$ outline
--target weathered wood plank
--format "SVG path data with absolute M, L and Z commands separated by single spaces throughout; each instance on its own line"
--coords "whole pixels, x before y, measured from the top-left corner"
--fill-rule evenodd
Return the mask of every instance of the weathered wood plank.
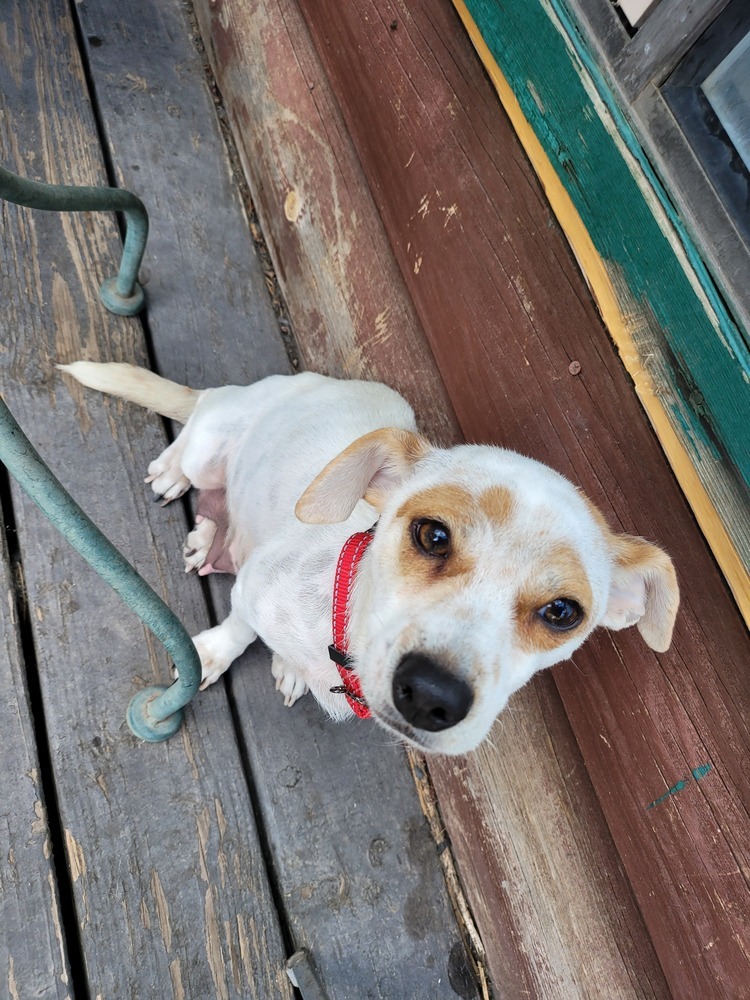
M 297 332 L 307 367 L 334 375 L 345 373 L 358 378 L 374 378 L 371 361 L 375 353 L 386 359 L 393 386 L 405 394 L 442 441 L 455 440 L 458 432 L 441 378 L 425 344 L 424 335 L 392 254 L 379 216 L 337 104 L 294 0 L 250 0 L 242 5 L 197 1 L 195 8 L 210 61 L 234 128 L 241 159 Z
M 537 1 L 512 7 L 513 21 L 496 21 L 496 9 L 482 0 L 455 1 L 519 134 L 543 181 L 645 409 L 684 492 L 745 617 L 750 624 L 750 528 L 744 515 L 750 483 L 750 454 L 744 445 L 744 426 L 750 422 L 750 354 L 729 304 L 723 301 L 693 241 L 664 191 L 610 90 L 601 79 L 565 10 L 554 0 L 554 9 Z M 555 52 L 555 67 L 542 70 L 520 40 L 531 34 L 546 38 L 550 53 Z M 472 18 L 479 16 L 486 40 Z
M 667 184 L 678 211 L 696 240 L 712 275 L 719 285 L 726 300 L 730 301 L 739 324 L 746 331 L 750 330 L 750 250 L 738 231 L 738 214 L 728 210 L 719 197 L 656 84 L 642 81 L 628 89 L 639 91 L 635 100 L 628 96 L 622 77 L 628 66 L 627 60 L 615 70 L 617 59 L 628 40 L 613 8 L 599 4 L 596 0 L 575 0 L 570 5 L 580 29 L 604 74 L 625 103 L 631 101 L 630 117 L 645 149 L 658 174 Z M 688 18 L 705 15 L 707 5 L 688 6 L 684 9 Z M 690 41 L 696 40 L 691 28 Z
M 441 812 L 460 863 L 460 873 L 488 954 L 488 960 L 499 995 L 564 1000 L 569 998 L 666 997 L 671 996 L 647 936 L 619 857 L 601 817 L 601 809 L 551 675 L 542 675 L 517 694 L 492 732 L 493 750 L 474 757 L 431 765 L 440 795 Z
M 0 608 L 0 628 L 3 638 L 0 654 L 0 687 L 4 694 L 0 702 L 0 915 L 0 982 L 6 985 L 10 998 L 31 996 L 62 999 L 70 995 L 71 988 L 69 964 L 62 935 L 62 922 L 53 864 L 39 758 L 36 746 L 16 609 L 16 595 L 10 571 L 4 533 L 0 539 L 0 591 L 5 596 Z
M 307 696 L 289 711 L 275 692 L 268 654 L 260 649 L 251 651 L 233 669 L 231 681 L 253 770 L 259 776 L 258 792 L 295 944 L 311 950 L 331 999 L 352 998 L 436 1000 L 478 996 L 446 892 L 434 842 L 420 806 L 402 751 L 371 723 L 358 721 L 337 725 L 323 718 L 317 705 Z
M 513 732 L 493 734 L 494 753 L 466 761 L 473 780 L 480 784 L 483 768 L 503 766 L 515 809 L 513 822 L 488 830 L 475 816 L 461 828 L 471 811 L 491 808 L 463 794 L 460 779 L 444 778 L 441 800 L 454 841 L 461 847 L 464 876 L 482 883 L 485 897 L 472 893 L 474 907 L 484 906 L 482 928 L 498 990 L 512 995 L 517 972 L 531 966 L 531 978 L 538 977 L 553 991 L 560 958 L 565 982 L 582 980 L 577 996 L 586 996 L 587 984 L 607 982 L 607 997 L 667 996 L 666 988 L 559 700 L 549 679 L 534 686 L 538 696 L 524 699 L 512 712 L 529 736 L 526 743 L 515 740 Z M 314 156 L 335 164 L 353 155 L 341 137 L 345 130 L 326 78 L 295 3 L 248 4 L 246 16 L 220 5 L 197 5 L 203 31 L 211 41 L 216 70 L 239 141 L 253 154 L 246 157 L 254 198 L 268 205 L 270 235 L 278 258 L 285 262 L 290 239 L 278 212 L 287 185 L 286 163 Z M 292 272 L 287 264 L 281 276 L 303 355 L 315 358 L 317 368 L 357 376 L 362 358 L 370 375 L 395 383 L 416 403 L 422 425 L 436 438 L 442 435 L 443 420 L 436 420 L 434 408 L 419 406 L 432 384 L 424 344 L 410 347 L 409 365 L 396 367 L 387 344 L 371 336 L 365 322 L 354 327 L 356 350 L 337 361 L 342 334 L 334 315 L 347 309 L 346 301 L 331 298 L 332 319 L 322 335 L 304 323 L 306 300 L 315 301 L 315 274 L 320 262 L 319 243 L 340 196 L 337 184 L 317 184 L 309 204 L 310 223 L 297 234 Z M 566 802 L 571 841 L 541 830 L 547 862 L 558 878 L 554 886 L 531 854 L 523 854 L 525 837 L 530 842 L 536 829 L 531 806 L 537 789 L 541 796 L 558 787 Z M 482 71 L 456 32 L 460 68 L 475 93 L 484 94 L 485 106 L 477 143 L 484 141 L 484 127 L 496 128 L 494 95 L 482 86 Z M 523 900 L 532 893 L 547 932 L 562 943 L 553 961 L 543 945 L 544 938 L 524 929 Z M 510 852 L 517 851 L 532 874 L 526 880 L 499 873 L 495 859 L 501 855 L 498 838 L 508 838 Z M 521 177 L 524 189 L 534 183 L 524 156 L 514 141 L 505 136 L 501 140 L 515 162 L 510 180 Z M 361 273 L 377 275 L 379 263 L 368 237 L 361 249 Z M 389 199 L 399 190 L 403 171 L 399 168 L 382 188 Z M 276 788 L 286 810 L 293 808 L 294 791 Z M 349 166 L 349 196 L 355 196 L 359 167 Z M 324 108 L 334 125 L 323 128 L 314 105 Z M 252 683 L 241 668 L 232 675 L 232 685 Z M 290 121 L 304 124 L 288 142 Z M 453 368 L 459 370 L 463 343 L 458 343 Z M 539 238 L 550 238 L 546 216 Z M 374 239 L 379 240 L 380 219 L 374 220 Z M 574 868 L 567 863 L 572 850 L 577 860 Z M 301 165 L 290 176 L 304 176 Z M 401 281 L 391 290 L 401 295 Z
M 747 937 L 746 879 L 749 844 L 747 634 L 646 421 L 557 227 L 550 226 L 547 203 L 518 162 L 516 141 L 487 84 L 472 66 L 452 14 L 441 4 L 400 6 L 394 32 L 391 13 L 366 0 L 342 7 L 302 0 L 302 7 L 329 74 L 464 431 L 473 439 L 497 440 L 549 462 L 581 483 L 614 522 L 662 541 L 675 556 L 683 582 L 684 604 L 672 652 L 656 658 L 634 634 L 599 635 L 554 675 L 619 850 L 668 977 L 679 996 L 745 989 L 748 959 L 739 942 Z M 433 766 L 442 795 L 464 795 L 446 765 Z M 469 765 L 486 771 L 494 751 L 486 747 Z M 650 811 L 647 806 L 687 777 L 688 782 Z M 693 781 L 692 772 L 710 761 L 709 777 Z M 582 968 L 599 952 L 588 942 Z M 578 377 L 567 370 L 573 359 L 582 366 Z M 485 863 L 479 851 L 472 858 L 476 868 Z M 718 831 L 712 816 L 726 817 Z M 717 895 L 730 905 L 716 908 Z M 457 206 L 446 227 L 446 212 Z
M 613 62 L 613 68 L 629 101 L 635 100 L 649 83 L 661 84 L 705 29 L 726 6 L 729 0 L 662 0 L 635 35 L 623 47 L 617 58 Z
M 149 239 L 143 268 L 147 283 L 149 325 L 162 374 L 185 384 L 189 374 L 195 387 L 215 384 L 217 354 L 241 355 L 252 380 L 287 369 L 288 362 L 270 298 L 220 132 L 215 106 L 208 88 L 203 65 L 189 38 L 191 27 L 182 4 L 168 0 L 128 5 L 128 18 L 121 18 L 118 0 L 88 0 L 77 9 L 108 148 L 120 184 L 147 194 L 150 217 Z M 226 381 L 238 380 L 232 361 L 220 371 Z M 179 334 L 169 350 L 163 328 Z
M 259 846 L 252 807 L 226 696 L 222 689 L 196 703 L 181 734 L 164 745 L 139 745 L 124 725 L 126 703 L 138 685 L 169 678 L 169 665 L 159 645 L 29 503 L 15 491 L 19 540 L 53 758 L 57 795 L 91 996 L 291 997 L 283 967 L 285 952 Z M 4 395 L 22 425 L 76 498 L 193 631 L 208 624 L 200 589 L 183 575 L 178 554 L 185 528 L 182 510 L 161 511 L 148 501 L 141 481 L 143 466 L 165 443 L 160 423 L 144 413 L 63 387 L 50 362 L 84 356 L 142 361 L 144 350 L 140 324 L 110 317 L 96 299 L 96 284 L 117 266 L 120 244 L 111 218 L 35 213 L 3 205 L 5 252 L 1 293 L 12 342 L 2 355 Z M 104 177 L 67 4 L 54 1 L 44 5 L 13 4 L 4 27 L 11 57 L 0 66 L 2 162 L 23 173 L 54 182 L 103 183 Z
M 732 302 L 738 318 L 744 329 L 750 331 L 750 250 L 737 226 L 741 219 L 724 204 L 664 98 L 656 87 L 647 87 L 632 107 L 632 114 L 650 156 L 661 176 L 669 178 L 671 191 L 678 209 L 698 241 L 705 259 L 728 301 Z M 737 505 L 737 521 L 742 518 L 742 503 L 734 500 Z
M 454 998 L 450 977 L 474 994 L 463 970 L 460 938 L 448 901 L 434 844 L 430 840 L 401 750 L 382 744 L 382 735 L 327 722 L 309 698 L 289 712 L 273 688 L 267 651 L 256 649 L 230 672 L 230 683 L 249 758 L 279 890 L 295 946 L 310 948 L 332 1000 L 349 996 Z M 201 162 L 190 158 L 192 131 L 182 118 L 169 119 L 170 106 L 193 108 L 210 101 L 199 60 L 189 40 L 183 5 L 165 0 L 159 4 L 131 2 L 129 12 L 139 25 L 139 38 L 112 16 L 113 3 L 87 3 L 80 12 L 100 109 L 126 184 L 136 186 L 148 205 L 155 205 L 154 227 L 175 226 L 178 235 L 190 203 L 215 170 L 205 163 L 206 136 L 201 141 Z M 182 302 L 181 297 L 151 294 L 148 317 L 158 369 L 194 384 L 252 381 L 262 373 L 252 351 L 275 370 L 287 369 L 272 314 L 258 322 L 226 313 L 221 296 L 207 290 L 200 303 Z M 218 260 L 224 260 L 223 232 L 208 235 L 202 267 L 202 281 L 209 285 Z M 194 308 L 215 316 L 211 337 L 186 338 L 184 330 L 201 324 L 188 313 Z M 325 293 L 302 286 L 294 294 L 311 309 L 334 310 Z M 212 592 L 219 615 L 227 609 L 229 580 L 211 579 Z M 170 147 L 183 152 L 164 166 L 160 139 L 165 119 L 170 121 Z M 401 318 L 395 305 L 393 327 L 386 314 L 380 334 L 397 345 Z M 351 195 L 345 212 L 335 223 L 349 240 L 365 237 L 350 230 Z M 155 253 L 160 268 L 179 268 L 180 255 Z M 231 237 L 247 244 L 236 256 L 253 255 L 247 228 Z M 273 225 L 290 225 L 277 205 Z M 364 311 L 373 323 L 374 289 Z M 179 67 L 179 91 L 173 95 L 173 67 Z M 133 93 L 126 83 L 132 72 L 140 82 Z M 349 312 L 363 307 L 352 291 Z M 140 43 L 140 31 L 150 40 L 144 57 Z M 241 291 L 230 283 L 230 298 Z M 291 266 L 282 252 L 282 266 Z
M 599 52 L 601 60 L 612 62 L 617 58 L 629 40 L 630 36 L 612 4 L 603 5 L 596 0 L 570 0 L 569 7 L 584 27 L 592 50 Z

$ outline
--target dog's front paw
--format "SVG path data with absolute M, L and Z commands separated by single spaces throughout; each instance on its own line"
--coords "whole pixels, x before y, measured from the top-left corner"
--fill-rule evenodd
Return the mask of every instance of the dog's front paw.
M 241 618 L 233 613 L 219 625 L 203 631 L 193 638 L 193 642 L 198 652 L 202 667 L 202 682 L 199 689 L 203 690 L 216 681 L 257 637 L 257 633 Z
M 304 679 L 294 668 L 275 654 L 272 660 L 272 674 L 276 680 L 276 690 L 282 694 L 285 706 L 290 707 L 307 692 L 308 688 Z
M 216 681 L 230 666 L 236 655 L 233 651 L 227 649 L 219 627 L 206 630 L 193 638 L 193 642 L 198 652 L 202 667 L 202 678 L 200 690 L 204 690 Z
M 186 573 L 200 570 L 205 564 L 217 530 L 217 524 L 208 518 L 197 517 L 195 527 L 187 536 L 183 551 L 184 564 Z

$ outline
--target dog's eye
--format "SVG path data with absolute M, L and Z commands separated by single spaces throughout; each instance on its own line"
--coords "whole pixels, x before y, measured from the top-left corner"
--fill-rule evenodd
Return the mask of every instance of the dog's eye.
M 431 556 L 446 558 L 450 549 L 450 531 L 443 523 L 429 519 L 421 519 L 413 522 L 411 527 L 414 543 L 423 552 Z
M 566 598 L 558 598 L 540 608 L 537 613 L 547 625 L 558 631 L 567 631 L 578 625 L 583 618 L 583 610 L 577 602 Z

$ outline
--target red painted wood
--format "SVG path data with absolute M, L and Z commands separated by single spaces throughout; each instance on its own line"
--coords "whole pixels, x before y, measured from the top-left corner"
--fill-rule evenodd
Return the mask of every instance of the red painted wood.
M 358 0 L 342 5 L 331 0 L 301 0 L 300 4 L 336 94 L 401 269 L 465 435 L 472 440 L 497 441 L 548 462 L 581 484 L 613 523 L 662 542 L 675 557 L 685 597 L 671 652 L 656 657 L 635 633 L 601 634 L 553 674 L 673 992 L 678 997 L 750 996 L 748 879 L 750 846 L 750 700 L 748 638 L 740 618 L 640 408 L 562 236 L 449 3 L 419 0 L 408 5 Z M 460 794 L 449 766 L 433 766 L 443 799 Z M 685 785 L 649 810 L 648 806 L 684 780 Z M 712 769 L 698 781 L 691 772 L 708 763 Z M 581 364 L 579 375 L 569 374 L 572 360 Z
M 251 189 L 276 261 L 300 348 L 308 365 L 324 371 L 381 378 L 400 388 L 416 405 L 421 423 L 434 439 L 456 440 L 457 424 L 374 205 L 333 94 L 295 0 L 257 0 L 240 8 L 198 2 L 196 9 L 214 70 L 233 124 Z M 525 749 L 494 740 L 512 770 L 516 763 L 521 796 L 533 800 L 528 787 L 551 779 L 577 807 L 570 819 L 574 849 L 580 858 L 586 884 L 583 891 L 569 873 L 569 841 L 555 842 L 559 906 L 546 919 L 566 924 L 561 940 L 576 942 L 577 930 L 566 914 L 570 896 L 584 897 L 597 927 L 587 926 L 585 946 L 565 957 L 587 989 L 597 993 L 592 965 L 606 970 L 623 955 L 619 986 L 626 980 L 624 993 L 607 980 L 610 997 L 666 996 L 665 986 L 558 697 L 548 677 L 541 684 L 553 696 L 543 712 L 539 695 L 513 709 L 530 731 L 555 735 L 537 740 L 533 761 L 524 763 Z M 541 942 L 527 952 L 517 916 L 505 905 L 506 922 L 499 921 L 500 885 L 497 834 L 490 831 L 486 852 L 477 852 L 478 823 L 465 825 L 470 846 L 463 869 L 475 908 L 486 902 L 488 915 L 483 930 L 489 964 L 497 983 L 533 984 L 535 975 L 547 983 L 542 995 L 552 998 L 551 984 L 562 979 Z M 462 794 L 454 781 L 442 803 L 453 838 L 459 838 L 466 819 L 460 809 L 479 814 L 482 803 Z M 300 190 L 300 178 L 310 194 L 300 202 L 307 207 L 292 225 L 286 216 L 285 201 L 290 189 Z M 387 309 L 394 335 L 371 335 L 373 309 Z M 338 236 L 330 220 L 346 221 L 344 247 L 355 247 L 356 253 L 328 253 Z M 547 892 L 549 881 L 539 877 L 529 883 L 529 891 Z M 596 964 L 585 959 L 592 939 L 600 944 Z M 334 282 L 318 280 L 322 270 L 333 268 Z M 516 895 L 524 895 L 527 884 L 517 884 Z
M 194 5 L 207 51 L 233 125 L 242 164 L 293 322 L 306 368 L 367 379 L 376 377 L 373 358 L 382 358 L 392 374 L 392 384 L 406 395 L 441 442 L 455 441 L 459 432 L 447 395 L 389 244 L 347 130 L 295 0 L 248 0 L 241 5 L 203 0 Z

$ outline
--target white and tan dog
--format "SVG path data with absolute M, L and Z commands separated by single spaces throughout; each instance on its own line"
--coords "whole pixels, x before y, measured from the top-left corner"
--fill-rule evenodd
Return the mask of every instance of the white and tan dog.
M 511 695 L 537 671 L 569 657 L 599 624 L 616 630 L 636 623 L 648 646 L 663 652 L 670 644 L 679 594 L 672 562 L 661 549 L 639 538 L 613 534 L 590 502 L 562 476 L 538 462 L 497 447 L 470 445 L 441 450 L 417 433 L 412 409 L 398 394 L 381 384 L 336 380 L 312 373 L 270 377 L 248 387 L 225 387 L 196 392 L 131 365 L 80 362 L 61 367 L 83 384 L 125 398 L 186 424 L 176 440 L 149 467 L 148 483 L 167 502 L 194 486 L 202 490 L 226 489 L 230 551 L 237 574 L 227 620 L 195 637 L 206 686 L 216 680 L 259 634 L 273 652 L 272 671 L 289 706 L 309 688 L 324 708 L 338 720 L 352 715 L 347 699 L 333 691 L 341 682 L 329 655 L 333 577 L 345 539 L 377 522 L 377 530 L 358 568 L 349 610 L 348 649 L 372 715 L 387 729 L 424 750 L 453 754 L 476 748 Z M 187 538 L 186 568 L 200 568 L 214 539 L 215 525 L 205 518 Z

